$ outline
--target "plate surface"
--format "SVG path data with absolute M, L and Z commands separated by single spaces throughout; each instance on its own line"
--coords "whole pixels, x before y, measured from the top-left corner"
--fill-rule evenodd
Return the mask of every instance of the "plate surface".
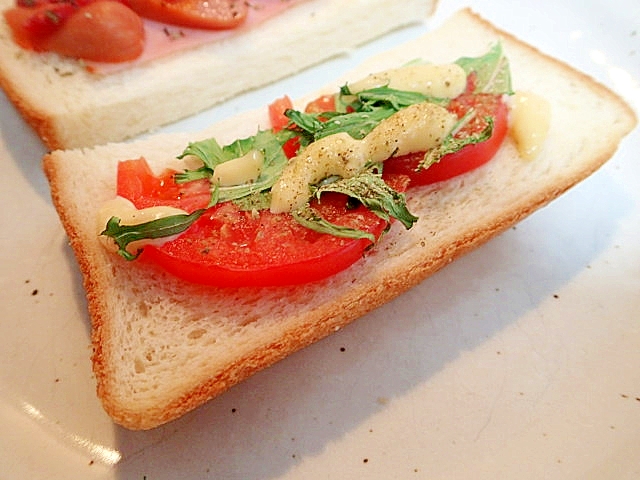
M 113 425 L 96 399 L 90 364 L 89 328 L 80 276 L 51 202 L 39 161 L 45 150 L 5 98 L 0 95 L 0 197 L 2 201 L 0 247 L 0 478 L 42 479 L 201 479 L 460 478 L 630 479 L 640 477 L 640 163 L 640 128 L 626 139 L 613 159 L 594 175 L 513 229 L 433 276 L 413 290 L 334 335 L 259 374 L 180 420 L 150 432 L 130 432 Z M 234 113 L 263 105 L 287 92 L 294 98 L 314 90 L 373 53 L 419 35 L 425 28 L 435 27 L 456 10 L 468 4 L 491 21 L 610 86 L 640 112 L 640 6 L 637 1 L 540 1 L 517 5 L 503 0 L 443 1 L 427 25 L 402 30 L 302 74 L 248 94 L 163 130 L 192 130 Z

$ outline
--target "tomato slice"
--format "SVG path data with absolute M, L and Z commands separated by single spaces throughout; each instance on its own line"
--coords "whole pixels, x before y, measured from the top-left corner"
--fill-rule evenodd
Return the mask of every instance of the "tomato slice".
M 48 51 L 75 58 L 104 62 L 120 62 L 133 60 L 143 52 L 145 35 L 142 19 L 132 10 L 121 2 L 114 0 L 34 0 L 33 3 L 23 2 L 3 12 L 5 19 L 11 30 L 14 41 L 23 48 L 41 52 Z
M 242 212 L 232 203 L 224 203 L 207 210 L 184 234 L 160 247 L 146 246 L 139 259 L 155 263 L 174 275 L 189 282 L 221 287 L 257 287 L 299 284 L 316 281 L 333 275 L 345 269 L 361 258 L 365 249 L 372 243 L 367 239 L 349 239 L 315 232 L 300 225 L 289 214 L 273 214 L 265 209 L 258 213 Z M 325 218 L 335 223 L 368 231 L 378 238 L 386 226 L 385 222 L 363 207 L 352 210 L 347 209 L 345 197 L 336 195 L 331 198 L 327 195 L 317 207 Z
M 180 208 L 190 213 L 198 209 L 206 208 L 211 198 L 210 185 L 207 179 L 180 184 L 175 183 L 175 171 L 168 169 L 157 176 L 153 173 L 145 159 L 140 158 L 120 162 L 117 171 L 117 195 L 127 198 L 139 209 L 155 206 L 168 206 Z
M 467 145 L 457 152 L 444 156 L 439 162 L 432 165 L 428 168 L 415 171 L 424 157 L 424 152 L 418 152 L 392 158 L 385 161 L 384 166 L 384 176 L 396 174 L 403 174 L 410 177 L 412 186 L 425 185 L 431 184 L 452 178 L 475 169 L 488 162 L 497 152 L 506 136 L 508 128 L 508 109 L 501 96 L 488 94 L 473 94 L 465 93 L 452 101 L 449 110 L 461 117 L 471 108 L 475 109 L 477 114 L 474 120 L 458 133 L 459 136 L 470 135 L 481 132 L 486 126 L 485 116 L 491 116 L 494 120 L 494 127 L 492 135 L 488 140 L 475 144 Z
M 134 11 L 143 17 L 170 24 L 193 28 L 214 29 L 232 29 L 243 23 L 247 16 L 250 2 L 234 0 L 129 0 L 129 4 Z
M 315 232 L 302 226 L 290 214 L 273 214 L 266 209 L 257 213 L 240 211 L 234 203 L 227 202 L 210 208 L 183 234 L 159 247 L 147 245 L 139 260 L 155 263 L 174 275 L 190 282 L 222 287 L 257 286 L 272 286 L 305 283 L 322 279 L 335 274 L 356 262 L 371 243 L 368 239 L 350 239 Z M 143 158 L 119 162 L 117 194 L 131 200 L 138 209 L 158 205 L 176 206 L 189 212 L 206 207 L 210 198 L 208 180 L 197 181 L 182 185 L 175 184 L 175 171 L 167 170 L 156 176 Z M 388 224 L 364 207 L 349 209 L 345 195 L 325 194 L 315 206 L 324 218 L 331 222 L 370 232 L 378 239 Z
M 286 95 L 273 101 L 268 107 L 269 119 L 271 124 L 271 128 L 276 132 L 280 131 L 288 126 L 289 118 L 285 114 L 286 110 L 293 109 L 293 102 L 289 96 Z
M 293 108 L 293 101 L 286 95 L 269 104 L 268 110 L 271 127 L 274 132 L 278 132 L 286 128 L 289 123 L 289 119 L 285 114 L 286 111 Z M 300 147 L 299 137 L 293 137 L 284 143 L 283 150 L 287 158 L 290 159 L 296 155 Z
M 3 12 L 6 21 L 11 29 L 14 41 L 21 47 L 38 51 L 43 51 L 42 40 L 40 40 L 54 32 L 78 9 L 69 3 L 52 4 L 46 3 L 40 3 L 30 7 L 22 6 L 18 5 Z
M 335 95 L 322 95 L 310 102 L 309 102 L 305 108 L 305 113 L 317 113 L 330 112 L 335 111 L 336 107 L 335 99 Z

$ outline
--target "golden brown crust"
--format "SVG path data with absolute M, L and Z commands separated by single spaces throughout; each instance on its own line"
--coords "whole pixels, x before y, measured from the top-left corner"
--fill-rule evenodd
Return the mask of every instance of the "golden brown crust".
M 37 107 L 26 101 L 18 89 L 16 89 L 12 83 L 6 80 L 5 76 L 0 73 L 0 87 L 5 93 L 7 97 L 24 119 L 38 135 L 49 150 L 63 148 L 64 146 L 57 137 L 56 130 L 53 122 L 50 117 L 42 113 Z

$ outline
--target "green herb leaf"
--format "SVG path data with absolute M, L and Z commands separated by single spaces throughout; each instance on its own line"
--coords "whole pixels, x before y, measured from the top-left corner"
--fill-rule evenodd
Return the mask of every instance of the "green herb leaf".
M 347 133 L 355 139 L 362 139 L 383 120 L 394 114 L 397 111 L 391 108 L 381 107 L 373 110 L 361 112 L 356 112 L 333 116 L 323 123 L 318 130 L 313 133 L 314 141 L 327 136 L 343 132 Z
M 136 225 L 121 225 L 119 217 L 111 217 L 107 223 L 105 230 L 100 234 L 112 238 L 119 247 L 118 254 L 129 260 L 134 260 L 138 257 L 142 250 L 141 249 L 135 254 L 128 253 L 127 246 L 131 243 L 139 240 L 163 238 L 181 233 L 191 226 L 203 213 L 204 209 L 194 211 L 191 215 L 184 214 L 174 215 Z
M 308 202 L 306 205 L 292 212 L 292 214 L 296 221 L 305 227 L 320 233 L 328 234 L 340 237 L 356 239 L 360 239 L 364 238 L 370 240 L 372 243 L 375 242 L 375 236 L 368 232 L 348 227 L 337 225 L 329 222 L 320 216 L 316 210 L 311 207 Z
M 242 155 L 251 150 L 258 150 L 263 152 L 264 156 L 264 162 L 259 176 L 255 182 L 234 186 L 227 186 L 223 187 L 215 186 L 216 194 L 216 203 L 234 200 L 266 190 L 271 188 L 276 181 L 280 176 L 288 161 L 280 143 L 277 137 L 269 131 L 261 131 L 242 146 L 243 149 L 247 149 Z
M 370 165 L 361 173 L 353 177 L 324 182 L 314 189 L 314 196 L 319 199 L 324 192 L 334 192 L 344 194 L 358 201 L 375 214 L 389 223 L 391 217 L 398 219 L 408 230 L 419 219 L 411 214 L 407 208 L 405 196 L 389 187 L 382 179 L 378 166 Z M 370 233 L 360 230 L 333 224 L 323 218 L 308 204 L 292 213 L 295 219 L 302 225 L 312 230 L 341 237 L 352 238 L 366 238 L 375 243 L 375 236 Z
M 233 203 L 237 205 L 240 210 L 244 211 L 248 211 L 257 210 L 257 211 L 269 209 L 271 202 L 271 191 L 269 190 L 259 192 L 255 193 L 235 199 L 234 198 Z
M 333 134 L 345 132 L 357 139 L 362 139 L 383 120 L 389 117 L 401 109 L 411 105 L 429 100 L 442 104 L 447 102 L 441 99 L 432 99 L 418 92 L 410 92 L 392 89 L 388 87 L 380 87 L 364 90 L 352 95 L 347 85 L 341 88 L 337 104 L 339 112 L 307 113 L 289 109 L 285 113 L 302 137 L 301 145 L 305 146 L 312 142 Z M 343 101 L 348 98 L 348 102 Z
M 272 186 L 280 175 L 287 163 L 287 159 L 282 149 L 282 144 L 294 135 L 293 133 L 281 134 L 274 134 L 271 130 L 259 131 L 256 135 L 235 141 L 229 145 L 221 147 L 216 140 L 212 138 L 190 144 L 178 158 L 182 158 L 188 155 L 194 155 L 201 159 L 204 166 L 196 170 L 187 171 L 176 175 L 176 182 L 181 183 L 211 177 L 216 166 L 227 161 L 240 157 L 253 150 L 260 150 L 264 155 L 264 163 L 257 181 L 240 185 L 223 187 L 213 184 L 211 190 L 212 194 L 209 206 L 222 202 L 236 199 L 268 189 Z
M 200 168 L 195 170 L 187 170 L 183 172 L 175 174 L 174 179 L 176 183 L 180 184 L 203 179 L 207 179 L 211 177 L 213 171 L 208 167 L 204 166 Z
M 335 192 L 344 194 L 359 201 L 366 207 L 381 218 L 387 221 L 392 217 L 400 221 L 409 230 L 418 219 L 407 208 L 405 195 L 394 190 L 385 183 L 380 174 L 369 169 L 366 171 L 353 177 L 338 180 L 321 186 L 315 189 L 314 195 L 318 198 L 325 192 Z
M 316 134 L 321 131 L 323 127 L 322 123 L 319 119 L 319 114 L 315 113 L 307 113 L 291 109 L 285 110 L 285 114 L 290 120 L 291 126 L 301 135 L 301 146 L 305 146 L 316 140 Z
M 477 80 L 475 93 L 512 94 L 511 78 L 508 58 L 504 55 L 501 43 L 496 43 L 486 54 L 480 57 L 462 57 L 455 62 L 464 69 L 468 76 L 471 72 L 475 72 L 477 76 Z
M 215 138 L 210 138 L 205 140 L 190 143 L 184 151 L 176 158 L 181 159 L 189 155 L 195 156 L 201 160 L 206 168 L 212 172 L 216 165 L 230 159 L 226 156 L 224 151 Z
M 479 143 L 489 139 L 493 133 L 494 122 L 492 117 L 485 117 L 487 125 L 483 131 L 477 134 L 461 138 L 456 138 L 453 133 L 449 134 L 440 145 L 427 152 L 423 160 L 418 166 L 417 170 L 427 168 L 435 163 L 439 162 L 445 155 L 457 152 L 467 145 Z
M 445 105 L 449 102 L 449 99 L 442 99 L 425 95 L 419 92 L 404 91 L 390 88 L 386 86 L 364 90 L 356 94 L 357 100 L 349 105 L 352 108 L 357 108 L 357 111 L 363 111 L 372 110 L 382 107 L 389 107 L 396 111 L 414 104 L 427 101 L 438 104 Z M 341 94 L 350 95 L 348 86 L 341 88 Z

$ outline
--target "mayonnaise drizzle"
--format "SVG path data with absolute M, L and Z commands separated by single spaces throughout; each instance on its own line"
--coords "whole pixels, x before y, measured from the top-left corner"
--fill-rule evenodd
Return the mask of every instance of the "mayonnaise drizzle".
M 510 133 L 515 142 L 520 156 L 527 160 L 532 160 L 540 153 L 547 136 L 550 125 L 551 117 L 551 107 L 548 101 L 542 97 L 532 92 L 517 91 L 511 98 L 510 103 Z
M 355 175 L 368 161 L 381 162 L 394 155 L 400 155 L 413 152 L 429 150 L 439 144 L 455 125 L 457 117 L 442 107 L 432 103 L 426 102 L 412 105 L 399 111 L 381 122 L 362 140 L 357 140 L 343 132 L 325 137 L 309 145 L 297 156 L 292 159 L 272 188 L 272 197 L 270 209 L 273 213 L 288 212 L 300 207 L 308 200 L 310 193 L 309 186 L 331 175 L 338 175 L 346 178 Z
M 124 197 L 118 196 L 103 204 L 97 213 L 96 224 L 97 233 L 107 248 L 116 252 L 118 247 L 112 239 L 101 235 L 105 228 L 109 220 L 113 217 L 120 218 L 120 225 L 137 225 L 178 214 L 187 214 L 187 212 L 178 208 L 167 206 L 157 206 L 140 209 L 137 209 L 133 203 Z M 152 244 L 159 246 L 175 237 L 164 237 L 157 239 L 145 239 L 132 242 L 128 245 L 128 250 L 131 254 L 145 245 Z

